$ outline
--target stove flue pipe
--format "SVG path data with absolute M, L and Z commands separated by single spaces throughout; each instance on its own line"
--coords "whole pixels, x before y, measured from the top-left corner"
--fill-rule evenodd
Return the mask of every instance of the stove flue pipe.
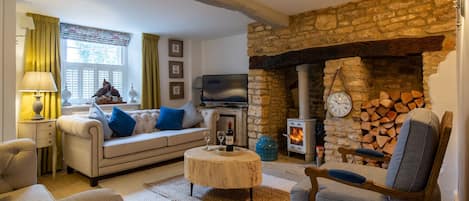
M 299 119 L 309 119 L 310 117 L 310 105 L 309 98 L 308 73 L 310 66 L 309 64 L 303 64 L 297 66 L 296 69 L 298 73 L 298 81 L 299 111 Z

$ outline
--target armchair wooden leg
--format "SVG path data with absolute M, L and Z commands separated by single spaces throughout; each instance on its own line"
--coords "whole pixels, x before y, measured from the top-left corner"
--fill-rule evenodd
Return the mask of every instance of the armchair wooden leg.
M 310 178 L 310 179 L 312 186 L 311 191 L 309 195 L 309 201 L 316 201 L 316 195 L 319 190 L 319 186 L 316 175 L 315 176 L 313 167 L 309 167 L 311 168 L 306 168 L 305 170 L 306 176 L 307 174 Z
M 93 178 L 89 178 L 90 182 L 90 186 L 92 187 L 96 187 L 98 184 L 99 177 L 91 177 Z

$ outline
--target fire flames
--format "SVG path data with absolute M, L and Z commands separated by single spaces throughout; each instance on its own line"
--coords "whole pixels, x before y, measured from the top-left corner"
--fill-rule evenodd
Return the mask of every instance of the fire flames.
M 301 128 L 295 127 L 291 127 L 290 138 L 290 142 L 291 144 L 302 145 L 303 143 L 303 129 Z

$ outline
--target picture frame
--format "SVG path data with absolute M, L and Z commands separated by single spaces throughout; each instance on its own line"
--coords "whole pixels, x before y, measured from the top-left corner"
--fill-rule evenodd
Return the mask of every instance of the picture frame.
M 183 62 L 181 61 L 170 61 L 168 62 L 169 68 L 169 78 L 184 78 Z
M 180 99 L 184 99 L 184 82 L 170 82 L 169 85 L 169 92 L 170 100 Z
M 168 41 L 168 52 L 170 57 L 183 57 L 183 41 L 180 40 L 170 39 Z

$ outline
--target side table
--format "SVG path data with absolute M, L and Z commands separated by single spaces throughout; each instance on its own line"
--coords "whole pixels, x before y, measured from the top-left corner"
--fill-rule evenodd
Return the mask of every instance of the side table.
M 56 119 L 48 119 L 46 120 L 24 120 L 18 122 L 18 127 L 17 138 L 27 138 L 31 139 L 36 142 L 37 149 L 39 149 L 47 147 L 52 146 L 52 175 L 55 180 L 57 157 L 56 132 Z M 40 175 L 41 159 L 42 152 L 40 150 L 38 153 L 38 175 Z

